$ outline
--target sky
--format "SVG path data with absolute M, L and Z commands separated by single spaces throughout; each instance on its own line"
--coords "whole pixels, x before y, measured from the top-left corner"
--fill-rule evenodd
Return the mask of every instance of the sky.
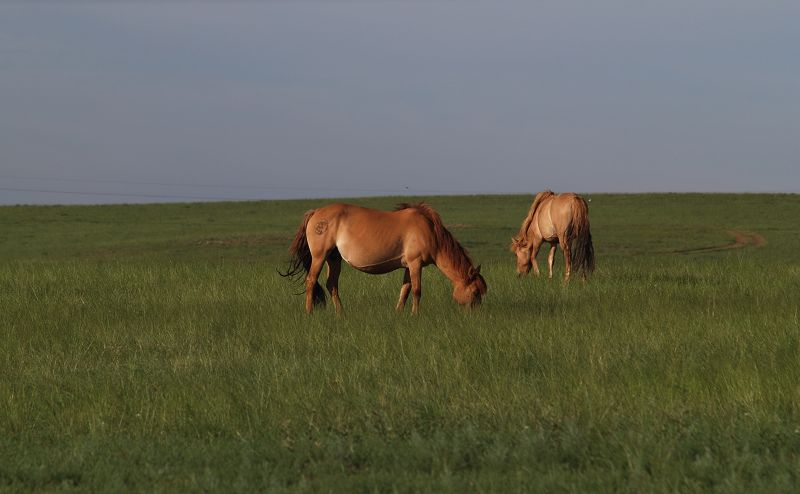
M 0 3 L 0 204 L 87 204 L 412 195 L 533 193 L 545 189 L 582 192 L 800 192 L 800 1 L 721 1 L 419 1 L 74 1 L 7 1 Z

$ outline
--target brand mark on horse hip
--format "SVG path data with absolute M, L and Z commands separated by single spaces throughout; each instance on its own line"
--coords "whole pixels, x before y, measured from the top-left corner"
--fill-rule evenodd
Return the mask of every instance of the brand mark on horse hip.
M 316 234 L 320 235 L 324 233 L 328 228 L 328 221 L 326 220 L 321 220 L 315 225 L 314 230 Z

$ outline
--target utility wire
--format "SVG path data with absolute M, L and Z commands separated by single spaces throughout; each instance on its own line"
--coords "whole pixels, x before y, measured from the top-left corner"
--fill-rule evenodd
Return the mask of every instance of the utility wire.
M 186 199 L 209 200 L 226 200 L 235 201 L 248 199 L 242 198 L 211 196 L 178 195 L 156 194 L 132 193 L 118 193 L 96 192 L 85 192 L 57 190 L 0 187 L 0 191 L 29 192 L 59 194 L 66 194 L 92 196 L 127 197 L 156 198 L 167 199 Z
M 410 188 L 406 186 L 392 189 L 386 188 L 369 188 L 357 187 L 349 188 L 302 186 L 265 186 L 197 184 L 125 180 L 101 179 L 84 179 L 52 178 L 13 176 L 0 176 L 0 179 L 9 180 L 48 181 L 79 183 L 91 183 L 137 185 L 149 185 L 173 187 L 193 188 L 238 189 L 272 191 L 280 190 L 293 191 L 349 192 L 385 193 L 398 194 L 410 193 L 435 194 L 466 194 L 481 193 L 481 191 L 471 190 L 439 190 Z M 149 197 L 150 195 L 144 194 L 85 193 L 89 195 L 120 195 Z M 84 194 L 80 192 L 54 191 L 54 193 L 63 193 Z M 169 197 L 184 198 L 180 196 L 156 195 L 156 197 Z M 19 191 L 38 192 L 35 190 L 23 190 Z M 227 197 L 222 199 L 236 199 Z M 40 192 L 49 192 L 42 189 Z M 217 199 L 213 196 L 208 199 Z M 1 188 L 0 190 L 11 190 Z M 205 197 L 196 197 L 200 199 Z
M 59 178 L 50 178 L 23 176 L 0 176 L 0 179 L 35 181 L 54 181 L 61 182 L 84 183 L 119 184 L 149 185 L 183 187 L 206 188 L 251 189 L 270 189 L 274 187 L 267 187 L 244 185 L 222 185 L 200 184 L 188 184 L 164 182 L 125 180 L 103 179 L 81 179 Z

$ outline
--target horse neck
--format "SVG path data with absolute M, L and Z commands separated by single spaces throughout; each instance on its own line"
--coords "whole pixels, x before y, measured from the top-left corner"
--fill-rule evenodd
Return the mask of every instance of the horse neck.
M 527 238 L 529 230 L 544 203 L 549 199 L 555 197 L 555 193 L 549 190 L 547 190 L 537 194 L 529 209 L 528 213 L 522 224 L 518 233 L 518 237 L 525 239 Z
M 436 265 L 443 274 L 455 285 L 465 285 L 469 279 L 469 271 L 472 265 L 468 258 L 462 253 L 455 254 L 448 252 L 440 252 L 436 259 Z
M 435 238 L 433 258 L 436 264 L 445 276 L 449 278 L 454 285 L 465 285 L 469 280 L 470 274 L 472 270 L 472 262 L 464 249 L 460 244 L 444 226 L 438 214 L 429 207 L 420 205 L 416 209 L 431 222 L 432 232 Z
M 531 209 L 529 214 L 523 222 L 517 235 L 517 238 L 524 240 L 527 240 L 529 236 L 529 232 L 538 212 Z

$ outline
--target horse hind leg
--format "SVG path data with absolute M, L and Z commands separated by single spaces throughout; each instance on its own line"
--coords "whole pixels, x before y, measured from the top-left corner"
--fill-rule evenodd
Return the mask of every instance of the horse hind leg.
M 325 304 L 325 297 L 324 292 L 318 282 L 318 278 L 320 274 L 325 258 L 324 256 L 316 257 L 312 257 L 311 264 L 305 280 L 305 289 L 306 301 L 305 308 L 307 313 L 311 313 L 315 304 Z
M 571 256 L 570 243 L 568 238 L 564 237 L 559 239 L 559 244 L 564 256 L 565 264 L 564 283 L 568 283 L 571 273 Z M 552 247 L 555 248 L 555 245 Z
M 411 290 L 411 280 L 410 273 L 408 267 L 404 271 L 403 283 L 401 287 L 399 298 L 396 307 L 396 311 L 401 312 L 404 308 L 406 302 Z
M 334 249 L 328 256 L 326 261 L 327 267 L 327 276 L 326 287 L 330 294 L 337 314 L 342 312 L 342 306 L 339 295 L 338 282 L 341 271 L 341 263 L 342 259 L 338 249 Z

